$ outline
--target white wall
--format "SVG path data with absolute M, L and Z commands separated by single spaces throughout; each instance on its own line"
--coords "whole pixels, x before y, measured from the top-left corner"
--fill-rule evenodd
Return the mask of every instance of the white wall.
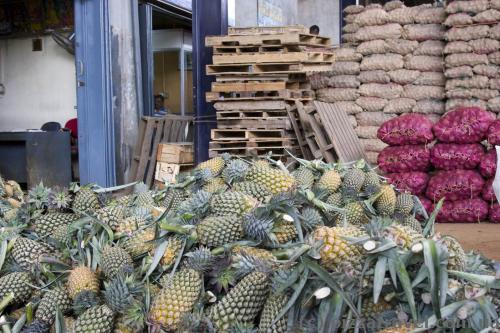
M 63 127 L 67 120 L 76 117 L 76 89 L 74 57 L 54 42 L 50 36 L 42 36 L 43 48 L 42 52 L 32 52 L 32 38 L 0 40 L 0 68 L 4 71 L 0 75 L 0 81 L 5 87 L 5 94 L 0 96 L 0 131 L 16 129 L 40 128 L 47 121 L 58 121 Z

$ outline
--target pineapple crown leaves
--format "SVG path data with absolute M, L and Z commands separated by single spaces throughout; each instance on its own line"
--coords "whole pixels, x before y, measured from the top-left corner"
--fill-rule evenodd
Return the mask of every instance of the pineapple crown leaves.
M 245 176 L 246 173 L 249 167 L 249 164 L 243 160 L 239 159 L 237 159 L 231 161 L 222 172 L 222 175 L 225 181 L 230 184 L 236 181 L 240 181 L 244 180 Z
M 195 311 L 184 314 L 180 321 L 177 331 L 184 333 L 192 332 L 215 333 L 216 331 L 213 324 L 208 316 L 203 313 L 203 311 L 199 311 L 195 310 Z
M 258 331 L 252 323 L 248 323 L 236 322 L 227 330 L 227 333 L 257 333 Z
M 65 209 L 70 207 L 71 201 L 72 200 L 68 190 L 65 189 L 57 191 L 53 191 L 50 196 L 50 200 L 49 202 L 51 207 L 58 209 Z
M 195 217 L 201 218 L 208 212 L 211 199 L 212 199 L 212 193 L 207 192 L 202 190 L 198 190 L 200 191 L 195 192 L 192 197 L 188 200 L 182 202 L 177 211 L 180 215 L 189 214 Z
M 231 257 L 222 257 L 221 259 L 216 261 L 209 274 L 210 278 L 211 276 L 209 283 L 215 286 L 216 290 L 220 293 L 221 291 L 225 291 L 229 290 L 230 286 L 236 285 L 236 276 L 234 268 L 231 267 Z
M 28 196 L 28 201 L 29 203 L 34 205 L 36 209 L 41 209 L 47 207 L 48 207 L 52 190 L 49 188 L 44 186 L 42 181 L 39 184 L 30 190 L 29 189 Z
M 213 255 L 209 249 L 205 247 L 200 247 L 190 252 L 185 254 L 184 265 L 188 268 L 193 269 L 201 273 L 205 273 L 209 271 L 213 266 L 217 259 L 217 257 Z
M 236 280 L 240 280 L 245 276 L 253 272 L 260 272 L 265 274 L 270 277 L 272 273 L 272 268 L 270 263 L 266 261 L 254 256 L 250 256 L 243 254 L 235 254 L 234 256 L 235 260 L 231 267 L 235 269 L 235 274 Z
M 115 312 L 122 314 L 124 314 L 137 302 L 143 291 L 143 286 L 137 281 L 135 279 L 133 275 L 126 276 L 122 274 L 120 274 L 110 280 L 110 281 L 104 282 L 104 297 L 107 305 Z
M 250 238 L 257 241 L 262 242 L 268 241 L 272 243 L 278 243 L 277 239 L 273 232 L 275 217 L 265 217 L 267 216 L 260 217 L 255 214 L 248 214 L 244 217 L 243 224 L 243 228 L 246 235 Z

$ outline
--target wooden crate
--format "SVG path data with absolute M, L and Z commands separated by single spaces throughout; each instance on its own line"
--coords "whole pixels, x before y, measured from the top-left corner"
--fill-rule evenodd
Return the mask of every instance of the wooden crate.
M 158 145 L 157 160 L 159 162 L 163 162 L 181 164 L 194 163 L 194 152 L 193 143 L 185 142 L 187 143 L 161 143 Z
M 157 162 L 155 172 L 155 180 L 162 182 L 176 183 L 176 176 L 181 172 L 188 171 L 194 167 L 192 163 L 185 164 L 181 164 L 161 162 Z

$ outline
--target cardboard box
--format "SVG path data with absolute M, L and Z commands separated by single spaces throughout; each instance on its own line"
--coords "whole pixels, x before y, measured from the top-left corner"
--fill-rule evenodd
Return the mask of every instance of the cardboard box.
M 181 143 L 161 143 L 158 145 L 157 156 L 157 162 L 164 162 L 174 164 L 192 164 L 194 161 L 194 153 L 193 144 L 188 142 Z
M 155 180 L 162 182 L 176 183 L 176 176 L 181 172 L 188 171 L 193 168 L 193 164 L 181 164 L 161 162 L 157 162 L 156 166 L 155 175 Z

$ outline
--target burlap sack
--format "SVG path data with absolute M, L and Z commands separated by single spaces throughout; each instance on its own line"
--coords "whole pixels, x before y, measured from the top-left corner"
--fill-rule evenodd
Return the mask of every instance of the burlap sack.
M 365 10 L 372 9 L 383 9 L 383 6 L 380 4 L 376 3 L 372 3 L 370 4 L 369 4 L 365 6 Z
M 420 72 L 419 71 L 403 69 L 392 71 L 387 73 L 392 81 L 393 82 L 399 84 L 404 85 L 412 83 L 420 76 Z
M 365 8 L 363 7 L 365 6 L 357 5 L 350 5 L 345 8 L 343 12 L 346 14 L 357 14 L 363 12 Z
M 475 75 L 473 77 L 467 78 L 448 79 L 446 82 L 446 90 L 449 90 L 457 88 L 466 88 L 470 89 L 475 88 L 481 89 L 482 88 L 487 88 L 489 84 L 489 78 L 485 76 Z
M 380 70 L 375 70 L 377 71 L 363 71 L 359 74 L 358 79 L 361 83 L 389 83 L 391 79 L 388 73 L 384 71 Z
M 415 20 L 416 11 L 410 7 L 402 7 L 390 11 L 388 14 L 389 18 L 389 22 L 397 23 L 403 25 L 410 24 L 414 24 Z
M 397 116 L 394 114 L 386 114 L 382 112 L 363 112 L 356 115 L 357 122 L 359 126 L 380 126 L 385 122 Z
M 338 62 L 358 62 L 362 59 L 362 55 L 356 52 L 355 48 L 347 47 L 341 47 L 333 50 L 333 52 L 335 56 L 335 61 Z
M 446 102 L 446 111 L 449 111 L 457 108 L 458 107 L 478 107 L 484 109 L 488 108 L 487 107 L 487 102 L 485 101 L 473 99 L 448 99 Z
M 455 67 L 446 69 L 444 73 L 447 78 L 452 79 L 450 78 L 455 78 L 472 77 L 474 74 L 471 66 L 459 66 L 459 67 Z
M 364 111 L 370 112 L 374 112 L 383 110 L 388 101 L 386 99 L 375 97 L 361 97 L 356 100 L 356 104 L 360 106 Z
M 384 148 L 388 146 L 387 144 L 378 139 L 360 139 L 362 145 L 365 151 L 370 151 L 379 152 L 383 150 Z
M 415 22 L 419 24 L 441 24 L 445 21 L 446 17 L 446 13 L 443 7 L 433 7 L 431 8 L 425 8 L 419 11 L 415 16 Z
M 445 95 L 444 88 L 439 86 L 419 86 L 411 84 L 404 86 L 404 90 L 400 97 L 408 98 L 416 100 L 429 99 L 442 99 Z
M 393 83 L 385 84 L 371 83 L 366 84 L 362 84 L 359 88 L 359 93 L 361 96 L 372 97 L 377 97 L 387 99 L 392 99 L 399 98 L 403 92 L 403 86 Z
M 387 12 L 394 10 L 398 8 L 400 8 L 404 7 L 404 3 L 401 1 L 397 0 L 393 0 L 385 3 L 383 8 L 385 9 L 383 10 L 389 11 Z
M 357 46 L 356 51 L 357 52 L 362 55 L 380 54 L 384 54 L 388 52 L 388 48 L 386 42 L 383 40 L 371 40 L 373 41 L 369 41 L 363 42 Z
M 500 0 L 490 0 L 490 7 L 493 9 L 500 10 Z
M 463 53 L 459 54 L 451 54 L 445 57 L 445 63 L 446 67 L 456 67 L 465 65 L 472 66 L 483 64 L 488 64 L 488 56 L 483 54 Z
M 355 128 L 358 126 L 358 125 L 356 117 L 353 115 L 348 115 L 348 120 L 354 129 Z
M 331 70 L 334 75 L 358 75 L 360 71 L 360 66 L 359 62 L 344 62 L 340 61 L 338 62 L 334 62 Z
M 414 50 L 413 55 L 432 56 L 437 56 L 441 57 L 443 54 L 445 46 L 445 44 L 443 41 L 433 40 L 428 40 L 418 44 L 418 47 Z
M 470 25 L 474 22 L 473 21 L 471 16 L 465 13 L 455 13 L 457 14 L 452 14 L 448 16 L 444 22 L 444 25 L 449 26 L 457 26 Z
M 440 114 L 427 114 L 427 119 L 431 121 L 431 122 L 435 124 L 436 123 L 441 119 L 442 115 Z
M 402 33 L 403 38 L 411 40 L 421 41 L 430 40 L 441 40 L 444 38 L 446 30 L 444 26 L 440 24 L 417 24 L 413 25 L 404 25 Z
M 420 76 L 412 83 L 415 85 L 420 85 L 439 86 L 444 86 L 446 81 L 446 77 L 445 77 L 443 72 L 421 72 Z
M 487 105 L 488 110 L 493 112 L 498 113 L 500 112 L 500 97 L 498 97 L 488 100 Z
M 354 33 L 359 30 L 359 25 L 355 23 L 349 23 L 351 24 L 346 24 L 342 29 L 343 33 Z
M 419 45 L 420 44 L 416 41 L 412 41 L 400 39 L 391 39 L 385 41 L 386 45 L 387 52 L 392 53 L 403 55 L 406 55 L 412 53 Z
M 404 64 L 403 57 L 397 54 L 391 54 L 375 54 L 368 56 L 363 57 L 360 67 L 362 71 L 378 70 L 382 70 L 389 71 L 403 68 Z
M 445 104 L 443 100 L 436 100 L 430 99 L 428 100 L 421 100 L 416 102 L 416 104 L 412 110 L 412 112 L 418 113 L 431 114 L 444 114 L 445 110 Z
M 472 18 L 475 23 L 495 23 L 499 21 L 500 19 L 500 11 L 499 11 L 495 9 L 490 9 L 488 10 L 487 10 L 477 14 Z
M 380 39 L 397 39 L 401 37 L 403 27 L 399 24 L 393 23 L 389 23 L 387 24 L 378 26 L 362 27 L 354 34 L 354 38 L 358 41 L 366 41 Z
M 328 87 L 330 83 L 330 78 L 333 74 L 330 72 L 315 72 L 313 73 L 308 73 L 307 75 L 307 79 L 308 81 L 311 85 L 311 89 L 315 90 Z
M 367 151 L 369 152 L 365 152 L 366 158 L 366 162 L 371 165 L 373 166 L 377 166 L 377 162 L 379 153 L 377 152 L 373 152 Z
M 416 101 L 414 99 L 404 98 L 398 98 L 396 99 L 390 100 L 384 108 L 383 111 L 385 113 L 398 113 L 396 114 L 407 113 L 412 112 L 413 107 L 416 105 Z
M 472 93 L 470 89 L 460 88 L 457 88 L 449 90 L 446 93 L 446 97 L 449 99 L 469 99 L 472 97 Z
M 489 84 L 489 88 L 492 89 L 500 90 L 500 79 L 496 78 L 497 79 L 490 79 Z
M 472 47 L 472 51 L 475 53 L 482 54 L 487 54 L 498 51 L 498 50 L 500 46 L 500 42 L 499 41 L 495 39 L 486 38 L 482 38 L 480 39 L 472 40 L 467 43 Z
M 448 42 L 445 47 L 444 50 L 444 54 L 451 54 L 468 53 L 472 52 L 472 48 L 469 44 L 468 42 L 462 41 L 456 41 L 452 42 Z
M 358 137 L 362 139 L 377 139 L 377 132 L 379 127 L 377 126 L 360 126 L 354 129 Z
M 477 65 L 473 67 L 473 72 L 478 75 L 486 76 L 490 78 L 495 78 L 499 76 L 499 68 L 495 65 Z M 491 79 L 490 82 L 491 84 Z
M 345 15 L 344 18 L 344 22 L 347 24 L 354 23 L 355 20 L 357 16 L 357 14 L 348 14 L 350 15 Z
M 330 76 L 329 86 L 333 87 L 334 88 L 358 88 L 360 84 L 360 83 L 356 75 L 336 75 L 331 77 Z
M 442 57 L 428 56 L 419 56 L 407 55 L 404 60 L 404 69 L 423 71 L 430 71 L 443 72 L 444 66 Z
M 358 89 L 346 88 L 324 88 L 316 91 L 316 99 L 325 102 L 329 103 L 343 101 L 355 101 L 359 96 Z
M 361 27 L 366 26 L 383 25 L 389 21 L 389 17 L 386 11 L 378 8 L 368 9 L 357 15 L 356 19 L 355 19 L 354 23 L 359 25 Z
M 355 33 L 344 33 L 346 34 L 342 34 L 342 39 L 344 43 L 355 43 L 357 42 L 356 35 Z
M 488 59 L 491 64 L 500 65 L 500 51 L 496 51 L 488 55 Z
M 340 102 L 335 102 L 335 105 L 346 112 L 347 114 L 352 115 L 363 112 L 362 108 L 359 106 L 353 101 L 338 101 Z
M 495 25 L 494 25 L 490 27 L 489 36 L 490 38 L 499 40 L 500 38 L 500 23 Z
M 492 89 L 470 89 L 472 96 L 472 97 L 483 100 L 488 100 L 499 96 L 500 94 L 500 92 L 498 90 Z
M 473 13 L 479 13 L 485 11 L 489 8 L 489 4 L 488 0 L 460 0 L 458 1 L 453 1 L 449 3 L 446 7 L 446 13 L 452 14 L 460 12 Z
M 459 27 L 453 27 L 446 32 L 445 35 L 446 40 L 451 41 L 467 41 L 475 39 L 484 38 L 488 37 L 489 31 L 489 27 L 486 25 L 475 25 L 477 26 Z

